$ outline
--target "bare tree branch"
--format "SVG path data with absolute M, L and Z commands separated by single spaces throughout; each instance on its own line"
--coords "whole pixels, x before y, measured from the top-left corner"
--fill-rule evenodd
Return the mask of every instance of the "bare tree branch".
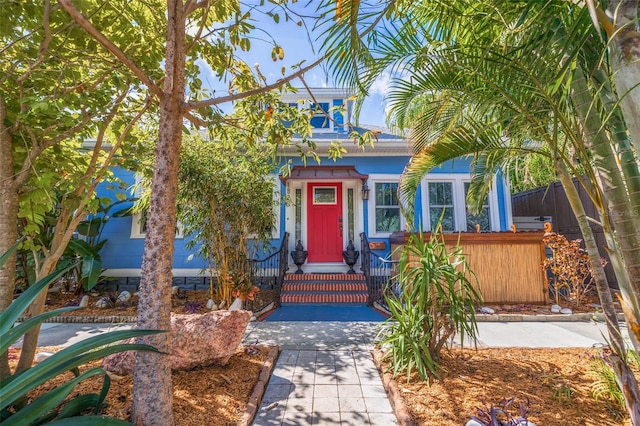
M 143 70 L 138 67 L 128 56 L 99 31 L 73 6 L 69 0 L 58 0 L 58 2 L 65 11 L 70 15 L 72 19 L 105 48 L 115 56 L 140 79 L 141 82 L 146 85 L 153 94 L 159 97 L 162 97 L 162 91 Z
M 191 50 L 197 43 L 200 39 L 205 28 L 209 10 L 205 9 L 203 13 L 203 15 L 200 26 L 199 25 L 198 31 L 194 37 L 191 43 L 186 49 L 187 52 Z M 187 6 L 185 3 L 185 8 L 187 8 Z
M 44 61 L 46 52 L 49 46 L 52 39 L 50 24 L 50 20 L 51 8 L 50 0 L 46 0 L 44 7 L 43 25 L 44 33 L 44 37 L 40 45 L 38 52 L 37 60 L 30 65 L 28 70 L 18 79 L 18 83 L 21 83 L 30 76 L 34 69 L 40 65 Z
M 185 3 L 184 8 L 184 12 L 185 16 L 190 14 L 199 8 L 203 8 L 207 6 L 209 2 L 209 0 L 193 1 L 195 0 L 187 0 Z
M 96 179 L 91 179 L 95 174 L 96 165 L 98 160 L 100 151 L 102 148 L 105 133 L 110 123 L 112 123 L 116 115 L 128 93 L 128 89 L 122 92 L 114 102 L 114 106 L 105 119 L 105 124 L 99 128 L 98 135 L 89 165 L 85 174 L 85 182 L 97 181 L 101 181 L 101 176 Z
M 85 127 L 87 123 L 89 123 L 94 116 L 83 112 L 82 120 L 74 126 L 54 138 L 34 144 L 34 147 L 29 152 L 22 165 L 21 169 L 16 175 L 14 184 L 16 188 L 24 184 L 27 180 L 29 176 L 28 172 L 35 160 L 44 150 L 77 133 L 81 129 Z
M 254 89 L 248 90 L 238 94 L 219 97 L 197 102 L 190 102 L 185 105 L 185 109 L 187 111 L 225 103 L 246 98 L 255 95 L 261 94 L 278 88 L 292 80 L 300 77 L 306 72 L 320 64 L 325 58 L 321 57 L 308 66 L 302 68 L 296 72 L 279 80 L 274 83 Z

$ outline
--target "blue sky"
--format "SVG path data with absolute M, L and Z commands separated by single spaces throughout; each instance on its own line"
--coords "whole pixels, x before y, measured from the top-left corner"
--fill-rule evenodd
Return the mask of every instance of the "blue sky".
M 294 3 L 295 10 L 301 15 L 309 15 L 300 19 L 296 18 L 286 21 L 280 12 L 280 22 L 276 24 L 273 18 L 265 14 L 252 13 L 256 27 L 261 31 L 256 31 L 251 41 L 251 52 L 241 52 L 240 56 L 250 65 L 259 64 L 260 70 L 269 83 L 273 82 L 282 77 L 282 66 L 287 67 L 288 75 L 291 66 L 304 61 L 306 65 L 317 59 L 320 42 L 316 40 L 320 35 L 320 31 L 314 32 L 312 28 L 315 8 L 307 5 L 315 6 L 315 1 Z M 381 126 L 385 126 L 385 94 L 389 85 L 389 75 L 378 80 L 373 86 L 370 95 L 365 102 L 360 117 L 360 123 Z M 306 83 L 311 87 L 334 87 L 335 85 L 325 67 L 321 65 L 308 72 L 305 76 Z M 213 74 L 206 72 L 203 76 L 206 85 L 224 91 L 227 84 L 218 82 Z M 271 52 L 274 40 L 283 47 L 285 54 L 283 61 L 273 62 Z M 301 19 L 308 23 L 308 27 L 300 26 L 295 23 Z M 302 87 L 302 83 L 298 79 L 292 82 L 295 87 Z M 313 33 L 307 35 L 307 29 Z M 316 46 L 315 52 L 312 45 Z

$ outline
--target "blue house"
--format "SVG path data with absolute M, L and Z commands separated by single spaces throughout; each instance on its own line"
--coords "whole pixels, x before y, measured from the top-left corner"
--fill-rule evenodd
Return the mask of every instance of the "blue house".
M 375 147 L 362 148 L 350 142 L 351 102 L 347 93 L 338 89 L 320 88 L 312 90 L 316 99 L 312 102 L 306 92 L 285 95 L 283 101 L 306 108 L 313 102 L 318 102 L 314 106 L 332 114 L 332 121 L 321 113 L 312 118 L 313 139 L 322 158 L 320 164 L 304 165 L 293 148 L 290 153 L 293 168 L 287 176 L 274 175 L 274 196 L 288 195 L 292 203 L 281 203 L 277 216 L 278 225 L 273 233 L 271 242 L 274 248 L 279 247 L 285 235 L 289 236 L 285 250 L 291 253 L 299 240 L 309 254 L 303 267 L 306 273 L 344 273 L 349 269 L 343 259 L 343 252 L 351 240 L 358 251 L 363 251 L 362 240 L 382 258 L 390 253 L 390 234 L 408 228 L 400 211 L 397 193 L 401 175 L 410 158 L 409 148 L 405 140 L 385 129 L 363 126 L 357 131 L 378 130 Z M 475 231 L 478 223 L 484 231 L 506 231 L 512 223 L 508 185 L 501 177 L 497 178 L 481 215 L 472 217 L 467 211 L 465 197 L 470 179 L 468 159 L 459 159 L 435 169 L 424 178 L 416 197 L 415 220 L 425 230 L 430 230 L 442 215 L 444 231 Z M 139 277 L 144 239 L 144 228 L 136 216 L 110 220 L 103 234 L 108 240 L 102 255 L 108 275 L 116 277 Z M 205 263 L 185 249 L 185 240 L 179 234 L 175 244 L 174 277 L 192 277 L 200 275 Z M 342 141 L 347 152 L 335 162 L 326 157 L 331 142 Z M 133 172 L 118 170 L 120 177 L 134 184 L 135 178 Z M 346 113 L 331 110 L 332 107 L 346 105 Z M 292 257 L 287 255 L 290 273 L 295 270 Z M 361 233 L 369 240 L 361 239 Z

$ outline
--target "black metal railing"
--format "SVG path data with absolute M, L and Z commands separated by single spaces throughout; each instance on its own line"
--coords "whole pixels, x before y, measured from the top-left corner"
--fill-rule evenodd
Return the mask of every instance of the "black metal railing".
M 369 242 L 365 233 L 360 233 L 362 254 L 361 267 L 367 284 L 368 292 L 368 304 L 371 306 L 375 302 L 383 306 L 386 304 L 384 296 L 385 292 L 391 290 L 396 271 L 396 266 L 398 262 L 390 259 L 383 258 L 372 252 L 369 247 Z
M 288 268 L 288 262 L 287 258 L 289 234 L 285 232 L 282 242 L 278 250 L 270 254 L 265 259 L 250 259 L 250 274 L 253 285 L 261 289 L 253 301 L 247 300 L 246 308 L 255 312 L 259 311 L 274 301 L 276 307 L 280 305 L 280 294 L 285 274 Z

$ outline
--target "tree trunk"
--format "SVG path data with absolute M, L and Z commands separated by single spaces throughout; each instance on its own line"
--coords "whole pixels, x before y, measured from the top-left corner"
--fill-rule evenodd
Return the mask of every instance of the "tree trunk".
M 625 399 L 625 403 L 632 425 L 636 426 L 640 425 L 640 402 L 637 382 L 633 373 L 628 364 L 619 355 L 614 353 L 609 356 L 618 385 L 623 394 Z
M 0 95 L 0 236 L 0 255 L 6 252 L 18 239 L 17 219 L 19 206 L 19 200 L 14 183 L 13 155 L 11 130 L 5 126 L 6 110 L 4 100 Z M 4 311 L 12 302 L 14 292 L 16 272 L 16 258 L 14 253 L 0 270 L 0 312 Z M 8 377 L 10 373 L 8 362 L 8 351 L 0 355 L 0 377 Z
M 618 323 L 617 316 L 608 282 L 601 261 L 601 255 L 599 252 L 598 247 L 581 200 L 565 164 L 561 161 L 556 161 L 556 167 L 560 181 L 567 197 L 569 203 L 579 225 L 590 260 L 592 274 L 606 321 L 609 338 L 615 352 L 622 355 L 625 351 L 625 347 Z
M 22 346 L 20 357 L 16 370 L 17 372 L 26 370 L 32 366 L 36 351 L 39 332 L 42 324 L 38 324 L 27 332 L 24 336 Z M 36 281 L 40 280 L 54 271 L 59 258 L 48 254 L 43 260 L 41 265 L 36 272 Z M 35 299 L 29 307 L 27 313 L 32 317 L 43 313 L 48 292 L 46 287 Z
M 36 271 L 36 281 L 45 277 L 55 271 L 58 261 L 63 254 L 79 222 L 86 218 L 87 214 L 85 209 L 82 205 L 78 205 L 71 212 L 68 207 L 63 207 L 57 221 L 50 245 L 48 249 L 42 248 L 44 255 L 40 261 Z M 41 326 L 39 324 L 32 328 L 24 335 L 20 359 L 17 367 L 17 371 L 22 371 L 32 366 L 37 346 L 38 337 Z M 32 317 L 43 313 L 44 311 L 48 288 L 45 288 L 30 305 L 27 311 L 28 315 Z
M 168 0 L 167 40 L 163 96 L 160 100 L 160 126 L 155 158 L 154 174 L 152 179 L 150 207 L 148 213 L 148 226 L 143 255 L 137 323 L 138 328 L 170 330 L 170 317 L 172 272 L 176 219 L 176 202 L 184 100 L 185 40 L 185 30 L 184 7 L 181 0 Z M 170 363 L 168 355 L 171 343 L 169 333 L 160 335 L 141 339 L 146 343 L 153 345 L 164 353 L 137 352 L 134 373 L 132 421 L 137 425 L 173 425 L 172 398 L 173 394 Z
M 626 349 L 619 325 L 608 282 L 600 258 L 600 254 L 582 202 L 564 163 L 557 160 L 556 165 L 561 183 L 573 212 L 577 219 L 590 260 L 593 277 L 605 318 L 609 340 L 614 354 L 610 356 L 617 382 L 624 395 L 626 408 L 634 425 L 640 425 L 640 393 L 637 382 L 626 360 Z
M 594 83 L 597 89 L 598 95 L 602 102 L 604 113 L 608 118 L 607 123 L 614 146 L 619 160 L 621 172 L 626 183 L 629 195 L 629 200 L 633 211 L 640 211 L 640 163 L 636 155 L 630 142 L 627 126 L 619 105 L 619 99 L 616 93 L 611 86 L 610 76 L 602 68 L 598 68 L 591 79 Z M 630 121 L 638 121 L 636 118 Z M 640 92 L 637 92 L 639 97 Z
M 600 177 L 600 182 L 591 181 L 592 185 L 601 187 L 601 193 L 606 195 L 606 206 L 609 212 L 602 206 L 598 206 L 605 235 L 613 233 L 608 217 L 609 213 L 615 233 L 615 240 L 608 238 L 609 252 L 611 256 L 619 256 L 618 259 L 611 258 L 624 302 L 623 306 L 635 348 L 640 351 L 640 300 L 639 296 L 640 282 L 640 213 L 631 208 L 626 182 L 619 168 L 617 158 L 613 150 L 609 139 L 603 129 L 600 117 L 592 106 L 592 99 L 582 70 L 577 67 L 572 83 L 572 95 L 578 115 L 585 128 L 584 144 L 593 153 L 593 161 Z
M 638 22 L 638 12 L 639 4 L 638 0 L 615 0 L 608 3 L 608 15 L 612 17 L 614 26 L 611 30 L 609 44 L 610 59 L 617 92 L 620 98 L 620 104 L 637 157 L 640 156 L 640 47 L 640 33 L 637 28 Z

